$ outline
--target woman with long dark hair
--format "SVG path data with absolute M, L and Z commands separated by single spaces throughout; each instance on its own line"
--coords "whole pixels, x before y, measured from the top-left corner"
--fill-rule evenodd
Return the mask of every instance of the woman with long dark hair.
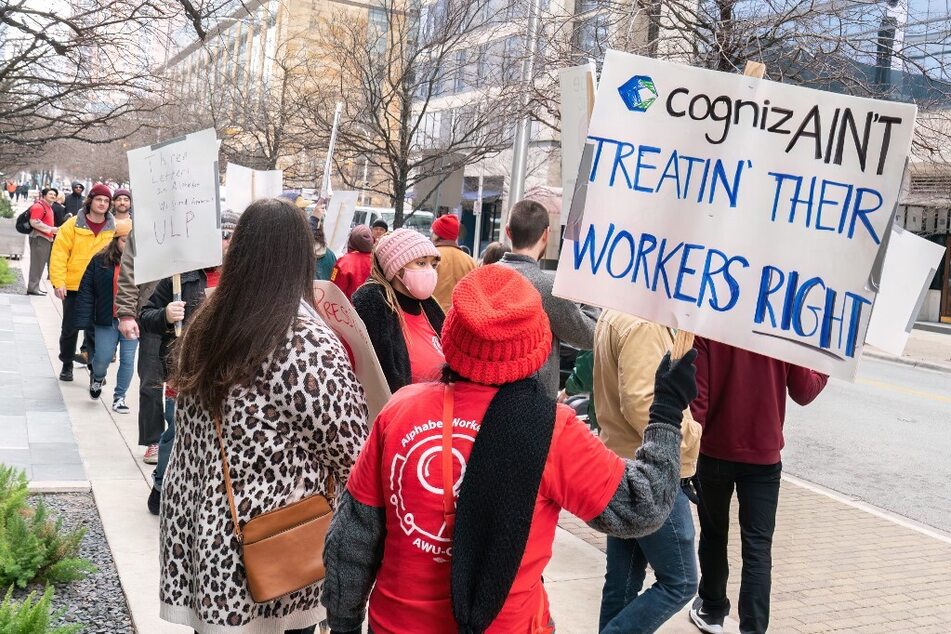
M 366 403 L 343 346 L 313 309 L 313 239 L 303 212 L 291 204 L 275 199 L 255 202 L 243 213 L 232 236 L 216 291 L 198 309 L 172 353 L 170 384 L 177 392 L 176 439 L 164 479 L 161 506 L 161 617 L 201 632 L 311 632 L 324 615 L 319 605 L 320 583 L 315 583 L 265 603 L 255 603 L 250 593 L 229 499 L 223 481 L 223 456 L 227 460 L 238 526 L 242 527 L 251 519 L 318 493 L 331 499 L 330 482 L 345 483 L 367 434 Z

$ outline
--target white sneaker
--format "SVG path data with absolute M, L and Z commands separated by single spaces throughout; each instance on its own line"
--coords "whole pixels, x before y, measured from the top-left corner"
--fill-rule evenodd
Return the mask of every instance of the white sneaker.
M 118 413 L 123 414 L 130 414 L 130 409 L 125 402 L 124 397 L 120 397 L 115 399 L 112 405 L 112 410 Z
M 157 464 L 158 458 L 158 444 L 153 444 L 148 446 L 146 451 L 143 457 L 143 462 L 146 464 L 150 464 L 152 465 Z

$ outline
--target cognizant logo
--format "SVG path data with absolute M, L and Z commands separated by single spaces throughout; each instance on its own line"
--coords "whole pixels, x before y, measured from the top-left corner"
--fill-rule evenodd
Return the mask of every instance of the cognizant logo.
M 650 76 L 642 75 L 635 75 L 617 89 L 620 95 L 627 108 L 631 111 L 638 112 L 644 112 L 654 103 L 658 96 L 657 90 L 653 80 Z

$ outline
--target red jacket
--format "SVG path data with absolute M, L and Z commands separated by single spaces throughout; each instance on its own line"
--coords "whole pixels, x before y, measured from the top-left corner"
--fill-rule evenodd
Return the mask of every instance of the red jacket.
M 331 274 L 330 279 L 342 290 L 349 300 L 353 294 L 369 277 L 372 264 L 372 254 L 358 251 L 351 251 L 337 260 Z
M 784 445 L 783 429 L 787 393 L 799 406 L 812 402 L 827 384 L 828 376 L 814 371 L 727 345 L 698 337 L 695 344 L 698 354 L 696 359 L 698 396 L 691 405 L 693 416 L 703 427 L 699 453 L 718 459 L 751 464 L 775 464 L 781 460 L 780 452 Z

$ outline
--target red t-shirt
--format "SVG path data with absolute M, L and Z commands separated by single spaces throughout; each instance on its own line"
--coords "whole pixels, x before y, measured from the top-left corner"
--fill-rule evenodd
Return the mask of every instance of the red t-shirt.
M 50 227 L 55 226 L 55 219 L 52 207 L 45 203 L 45 201 L 37 201 L 30 209 L 30 220 L 38 220 Z M 51 240 L 55 236 L 51 233 L 36 231 Z
M 430 382 L 406 386 L 396 393 L 376 419 L 369 438 L 351 474 L 347 488 L 356 500 L 371 507 L 385 508 L 387 527 L 383 558 L 369 602 L 369 622 L 375 634 L 449 634 L 457 631 L 451 608 L 450 589 L 451 539 L 444 524 L 441 457 L 443 384 Z M 602 513 L 618 487 L 625 466 L 622 460 L 603 446 L 575 416 L 571 408 L 559 404 L 550 451 L 542 477 L 526 549 L 511 591 L 498 617 L 487 630 L 488 634 L 529 634 L 540 620 L 545 626 L 550 618 L 541 576 L 551 556 L 559 513 L 562 507 L 587 522 Z M 460 489 L 462 472 L 488 406 L 498 388 L 463 382 L 455 385 L 453 449 L 455 491 Z
M 413 315 L 403 310 L 403 316 L 405 325 L 404 336 L 409 356 L 411 368 L 411 383 L 417 383 L 434 380 L 438 380 L 445 361 L 439 337 L 430 323 L 424 311 L 421 310 L 418 315 Z

